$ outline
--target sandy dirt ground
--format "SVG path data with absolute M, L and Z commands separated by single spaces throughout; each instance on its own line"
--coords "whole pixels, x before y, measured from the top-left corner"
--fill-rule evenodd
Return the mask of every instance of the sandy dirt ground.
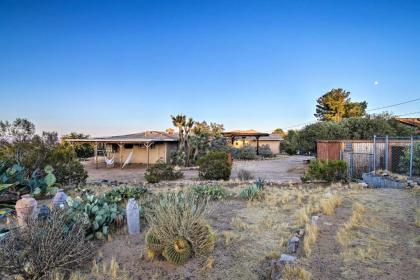
M 336 192 L 341 194 L 344 200 L 332 216 L 321 216 L 317 223 L 319 230 L 317 239 L 310 256 L 305 257 L 300 253 L 297 265 L 312 274 L 311 279 L 401 279 L 416 280 L 420 274 L 420 228 L 415 226 L 415 210 L 418 205 L 418 198 L 408 191 L 387 189 L 375 190 L 368 189 L 356 190 L 348 189 Z M 103 263 L 109 262 L 113 256 L 134 279 L 270 279 L 270 261 L 277 258 L 285 250 L 284 243 L 294 230 L 299 227 L 296 215 L 300 207 L 304 206 L 311 195 L 326 193 L 329 189 L 312 192 L 303 190 L 303 205 L 295 201 L 299 190 L 286 190 L 271 188 L 266 190 L 265 200 L 254 202 L 248 202 L 233 200 L 216 202 L 215 210 L 209 218 L 210 225 L 217 231 L 217 242 L 214 252 L 209 256 L 193 258 L 185 266 L 173 266 L 162 260 L 150 261 L 145 258 L 144 237 L 145 228 L 140 236 L 115 235 L 112 241 L 107 243 L 100 249 Z M 352 207 L 356 201 L 366 206 L 364 216 L 370 223 L 358 227 L 353 236 L 352 246 L 346 251 L 337 241 L 337 234 L 352 214 Z
M 310 257 L 302 260 L 302 264 L 312 275 L 312 279 L 406 279 L 419 279 L 420 273 L 420 228 L 415 225 L 416 210 L 419 206 L 419 198 L 407 191 L 395 189 L 368 189 L 361 191 L 347 194 L 343 203 L 334 216 L 324 216 L 319 226 L 319 234 L 313 251 Z M 350 248 L 345 251 L 337 241 L 337 232 L 349 218 L 352 212 L 352 206 L 355 202 L 360 202 L 366 209 L 364 215 L 367 223 L 363 224 L 354 231 Z
M 277 158 L 266 160 L 242 161 L 234 161 L 233 166 L 231 179 L 236 179 L 238 170 L 242 169 L 249 170 L 255 178 L 260 177 L 269 180 L 277 181 L 282 183 L 293 182 L 300 182 L 300 178 L 303 174 L 305 169 L 304 161 L 309 159 L 312 157 L 300 156 L 278 156 Z M 98 170 L 93 160 L 92 159 L 83 163 L 87 171 L 89 176 L 87 180 L 88 183 L 97 183 L 103 180 L 134 184 L 137 183 L 145 182 L 144 175 L 147 166 L 141 165 L 134 165 L 126 167 L 122 169 L 118 167 L 112 168 L 107 168 L 104 163 L 100 164 Z M 188 181 L 198 180 L 198 170 L 183 170 L 184 176 L 181 180 Z

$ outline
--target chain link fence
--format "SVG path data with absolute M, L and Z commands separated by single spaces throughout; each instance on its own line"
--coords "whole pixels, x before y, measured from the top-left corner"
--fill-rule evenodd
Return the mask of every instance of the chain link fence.
M 390 172 L 407 176 L 411 179 L 420 181 L 420 136 L 406 137 L 402 137 L 374 136 L 373 141 L 346 142 L 343 150 L 341 151 L 340 158 L 348 163 L 348 174 L 350 179 L 360 179 L 364 173 L 380 170 L 385 170 Z

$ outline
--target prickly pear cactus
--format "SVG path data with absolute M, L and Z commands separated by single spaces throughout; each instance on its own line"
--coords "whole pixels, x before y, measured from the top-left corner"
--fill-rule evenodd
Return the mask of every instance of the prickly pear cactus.
M 191 247 L 187 240 L 186 240 L 182 238 L 178 238 L 180 239 L 176 239 L 172 242 L 166 245 L 162 254 L 168 262 L 178 265 L 185 264 L 191 256 L 192 252 L 191 251 Z
M 46 174 L 44 181 L 47 186 L 48 187 L 52 187 L 56 182 L 56 178 L 54 174 L 53 173 L 54 170 L 52 166 L 48 165 L 44 168 L 44 170 Z

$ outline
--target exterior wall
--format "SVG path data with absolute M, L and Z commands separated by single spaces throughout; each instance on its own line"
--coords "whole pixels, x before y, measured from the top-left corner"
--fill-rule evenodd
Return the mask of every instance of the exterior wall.
M 317 159 L 322 160 L 339 160 L 340 158 L 340 154 L 342 143 L 337 141 L 338 142 L 317 142 Z
M 280 140 L 260 140 L 259 143 L 260 147 L 263 145 L 269 145 L 271 150 L 275 155 L 280 153 Z M 258 146 L 257 145 L 257 141 L 255 140 L 250 140 L 246 139 L 244 142 L 242 139 L 236 139 L 233 144 L 234 147 L 236 148 L 240 148 L 244 146 L 245 145 L 250 145 L 254 147 Z
M 143 145 L 139 146 L 140 145 L 134 145 L 133 148 L 127 149 L 129 148 L 122 148 L 121 154 L 122 162 L 123 164 L 125 161 L 133 149 L 133 155 L 130 163 L 138 163 L 147 164 L 147 149 Z M 160 160 L 167 162 L 167 153 L 166 148 L 167 150 L 166 141 L 161 143 L 156 143 L 152 145 L 149 149 L 149 162 L 154 163 Z M 115 155 L 115 159 L 114 157 L 116 163 L 120 163 L 120 152 L 116 150 Z M 112 146 L 111 144 L 107 144 L 107 151 L 110 151 Z

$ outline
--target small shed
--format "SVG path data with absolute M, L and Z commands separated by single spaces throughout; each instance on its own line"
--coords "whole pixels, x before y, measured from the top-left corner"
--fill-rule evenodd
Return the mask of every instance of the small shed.
M 370 165 L 372 170 L 375 163 L 376 169 L 387 169 L 399 173 L 399 165 L 400 159 L 405 150 L 410 146 L 411 140 L 408 138 L 389 138 L 388 143 L 384 137 L 378 137 L 376 141 L 372 140 L 317 140 L 317 159 L 322 160 L 349 160 L 349 155 L 352 155 L 353 165 L 366 166 Z

